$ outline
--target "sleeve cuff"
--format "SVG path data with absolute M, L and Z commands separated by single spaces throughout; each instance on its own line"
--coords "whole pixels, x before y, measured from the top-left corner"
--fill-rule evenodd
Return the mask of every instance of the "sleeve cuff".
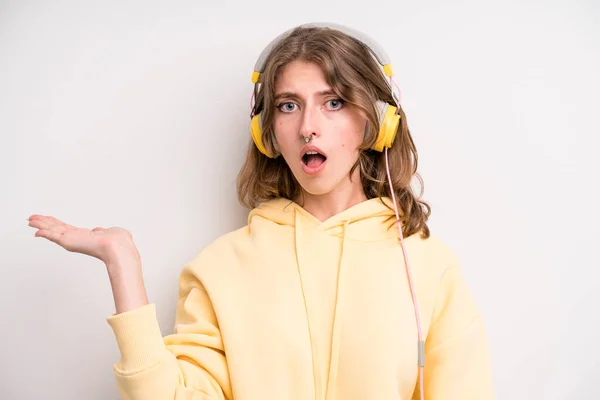
M 133 310 L 122 313 L 109 316 L 106 320 L 113 330 L 122 357 L 116 367 L 124 372 L 134 372 L 156 364 L 164 357 L 165 346 L 156 315 L 155 304 L 148 304 Z

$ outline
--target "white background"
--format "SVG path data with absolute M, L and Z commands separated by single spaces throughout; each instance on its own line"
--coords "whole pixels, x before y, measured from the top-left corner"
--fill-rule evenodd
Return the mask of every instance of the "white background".
M 50 214 L 79 226 L 121 226 L 132 231 L 143 258 L 147 290 L 157 307 L 164 335 L 172 331 L 179 269 L 215 237 L 245 224 L 247 212 L 237 204 L 234 182 L 247 145 L 252 66 L 263 47 L 280 32 L 303 22 L 332 21 L 363 30 L 380 42 L 392 58 L 401 97 L 420 156 L 420 170 L 425 182 L 425 199 L 434 207 L 430 226 L 461 258 L 467 279 L 487 321 L 498 399 L 597 399 L 597 378 L 600 373 L 598 256 L 599 220 L 599 175 L 600 7 L 596 1 L 396 1 L 378 2 L 319 1 L 203 2 L 40 2 L 0 1 L 0 321 L 0 399 L 118 399 L 111 367 L 118 359 L 118 349 L 105 318 L 115 311 L 106 272 L 97 260 L 69 252 L 34 236 L 25 219 L 32 213 Z

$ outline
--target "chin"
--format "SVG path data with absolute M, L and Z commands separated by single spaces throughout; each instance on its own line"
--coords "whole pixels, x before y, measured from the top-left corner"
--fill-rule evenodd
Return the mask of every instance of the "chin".
M 319 196 L 328 194 L 334 190 L 338 183 L 332 179 L 327 179 L 324 177 L 316 177 L 308 178 L 304 176 L 300 179 L 296 178 L 303 190 L 307 193 L 313 196 Z
M 304 191 L 309 194 L 313 196 L 320 196 L 325 195 L 331 192 L 333 188 L 329 186 L 318 185 L 310 184 L 304 184 L 300 183 Z
M 312 196 L 321 196 L 326 195 L 332 192 L 342 184 L 347 175 L 347 174 L 340 175 L 331 173 L 335 171 L 332 165 L 328 165 L 326 169 L 319 174 L 310 176 L 306 174 L 303 170 L 291 170 L 296 180 L 302 188 L 304 192 Z

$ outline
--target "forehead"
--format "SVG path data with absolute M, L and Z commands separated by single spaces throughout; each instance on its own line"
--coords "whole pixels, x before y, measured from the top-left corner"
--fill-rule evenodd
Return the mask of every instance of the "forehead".
M 281 68 L 275 81 L 275 92 L 290 91 L 300 91 L 304 92 L 321 91 L 329 89 L 329 85 L 326 79 L 325 74 L 321 67 L 315 63 L 300 61 L 292 61 Z

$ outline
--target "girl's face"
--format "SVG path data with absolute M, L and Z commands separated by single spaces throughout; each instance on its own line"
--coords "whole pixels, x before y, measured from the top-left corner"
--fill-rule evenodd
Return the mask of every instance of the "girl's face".
M 302 188 L 311 195 L 322 195 L 337 191 L 354 192 L 353 186 L 358 185 L 362 191 L 358 167 L 354 172 L 354 176 L 350 179 L 349 173 L 359 156 L 358 148 L 363 142 L 367 121 L 355 108 L 346 104 L 334 94 L 332 89 L 326 81 L 324 73 L 317 64 L 300 61 L 293 61 L 281 68 L 275 84 L 275 113 L 273 125 L 276 140 L 283 157 Z M 307 144 L 302 138 L 311 136 L 312 140 Z

